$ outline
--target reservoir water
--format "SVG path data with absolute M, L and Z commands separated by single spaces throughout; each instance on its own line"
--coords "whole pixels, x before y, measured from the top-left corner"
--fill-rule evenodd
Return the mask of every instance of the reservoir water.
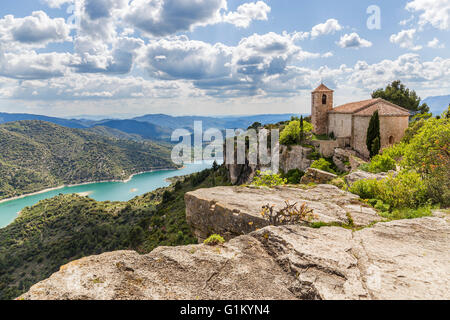
M 107 182 L 87 184 L 77 186 L 67 187 L 21 198 L 0 203 L 0 229 L 11 223 L 17 216 L 20 211 L 27 206 L 31 206 L 42 200 L 54 197 L 59 194 L 79 194 L 86 195 L 98 201 L 127 201 L 135 197 L 155 190 L 159 188 L 171 185 L 166 179 L 172 177 L 186 175 L 201 171 L 212 167 L 212 161 L 205 161 L 200 163 L 190 164 L 179 170 L 167 170 L 150 172 L 136 175 L 128 182 Z

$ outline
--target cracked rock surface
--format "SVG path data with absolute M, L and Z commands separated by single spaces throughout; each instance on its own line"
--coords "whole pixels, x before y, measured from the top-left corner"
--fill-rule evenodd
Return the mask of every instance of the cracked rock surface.
M 263 188 L 237 187 L 219 187 L 207 189 L 201 189 L 185 194 L 187 220 L 199 240 L 203 240 L 213 233 L 218 233 L 228 239 L 254 231 L 267 226 L 268 222 L 261 215 L 262 207 L 267 204 L 275 206 L 276 211 L 286 206 L 285 200 L 292 204 L 297 203 L 299 206 L 306 202 L 308 208 L 313 209 L 315 217 L 311 222 L 318 222 L 344 224 L 350 224 L 350 217 L 355 226 L 364 226 L 382 220 L 375 210 L 361 203 L 358 196 L 341 190 L 333 185 L 320 185 L 313 188 L 278 187 L 273 189 Z
M 146 255 L 142 255 L 129 251 L 120 251 L 84 258 L 66 265 L 48 279 L 33 286 L 21 299 L 239 299 L 450 299 L 450 262 L 449 215 L 444 213 L 439 213 L 431 217 L 382 223 L 357 231 L 336 227 L 325 227 L 318 229 L 301 226 L 267 227 L 249 234 L 235 238 L 221 246 L 196 245 L 177 247 L 161 247 Z

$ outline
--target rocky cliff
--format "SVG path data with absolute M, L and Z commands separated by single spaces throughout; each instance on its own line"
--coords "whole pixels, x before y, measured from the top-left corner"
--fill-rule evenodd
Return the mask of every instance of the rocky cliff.
M 286 201 L 291 204 L 305 205 L 314 210 L 314 217 L 310 222 L 320 222 L 328 224 L 363 226 L 381 220 L 376 211 L 360 201 L 358 196 L 341 190 L 331 185 L 320 185 L 313 188 L 304 186 L 292 187 L 260 188 L 236 186 L 232 187 L 221 187 L 196 190 L 185 195 L 187 221 L 191 226 L 196 236 L 201 240 L 214 233 L 218 233 L 228 239 L 254 231 L 268 226 L 268 221 L 261 216 L 262 207 L 266 205 L 274 206 L 275 210 L 279 210 L 286 206 Z
M 371 227 L 356 231 L 339 227 L 326 227 L 318 229 L 302 226 L 267 227 L 233 239 L 222 246 L 197 245 L 178 247 L 161 247 L 146 256 L 129 251 L 114 252 L 82 259 L 64 266 L 48 279 L 37 284 L 18 299 L 450 299 L 450 271 L 448 267 L 450 261 L 449 216 L 438 212 L 434 217 L 375 224 Z
M 329 185 L 322 185 L 315 188 L 302 188 L 282 187 L 273 189 L 234 187 L 222 187 L 199 190 L 186 194 L 187 217 L 200 239 L 218 231 L 231 240 L 220 246 L 196 245 L 177 247 L 160 247 L 145 256 L 131 251 L 120 251 L 84 258 L 65 265 L 48 279 L 35 285 L 19 299 L 385 299 L 450 299 L 450 229 L 448 212 L 436 211 L 433 217 L 410 220 L 383 222 L 374 210 L 363 205 L 356 196 Z M 262 206 L 268 204 L 280 209 L 286 201 L 304 203 L 314 209 L 316 223 L 321 220 L 323 228 L 313 228 L 309 225 L 283 226 L 268 226 L 260 214 Z

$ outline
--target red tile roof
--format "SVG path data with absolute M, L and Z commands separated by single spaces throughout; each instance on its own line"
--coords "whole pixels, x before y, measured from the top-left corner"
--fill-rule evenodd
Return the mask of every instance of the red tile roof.
M 333 90 L 332 90 L 327 87 L 322 83 L 319 87 L 318 87 L 312 92 L 333 92 Z
M 376 99 L 372 99 L 356 102 L 345 104 L 337 107 L 330 111 L 330 113 L 336 113 L 353 114 L 359 116 L 372 116 L 374 112 L 378 110 L 380 116 L 408 116 L 410 115 L 409 111 L 401 107 L 380 98 Z

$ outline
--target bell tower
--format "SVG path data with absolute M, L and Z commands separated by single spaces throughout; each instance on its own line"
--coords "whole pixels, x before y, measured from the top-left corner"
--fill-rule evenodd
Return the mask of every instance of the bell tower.
M 328 134 L 328 111 L 331 111 L 333 108 L 333 95 L 334 91 L 328 88 L 322 83 L 321 85 L 312 92 L 311 114 L 312 118 L 313 132 L 314 133 L 319 135 Z

